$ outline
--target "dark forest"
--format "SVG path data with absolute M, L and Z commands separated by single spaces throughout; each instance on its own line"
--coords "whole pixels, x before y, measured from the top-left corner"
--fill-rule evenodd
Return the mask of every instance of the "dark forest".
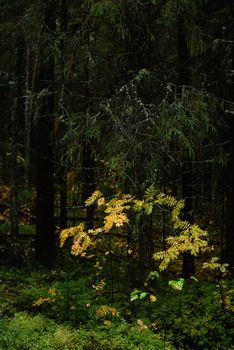
M 0 0 L 0 92 L 0 264 L 0 350 L 234 350 L 234 60 L 234 2 L 225 0 Z

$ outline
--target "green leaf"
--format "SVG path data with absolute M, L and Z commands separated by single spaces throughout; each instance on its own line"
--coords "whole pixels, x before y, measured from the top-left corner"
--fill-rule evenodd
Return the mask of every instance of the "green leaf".
M 153 203 L 152 202 L 150 203 L 145 203 L 144 207 L 146 215 L 150 215 L 152 213 L 153 209 Z
M 139 297 L 136 293 L 135 295 L 131 295 L 130 300 L 131 302 L 138 299 Z
M 133 290 L 135 291 L 131 292 L 130 296 L 130 300 L 131 302 L 136 300 L 140 298 L 139 297 L 140 291 L 138 290 Z
M 141 292 L 139 298 L 140 299 L 142 299 L 146 297 L 149 293 L 147 292 Z
M 171 280 L 168 282 L 169 286 L 170 286 L 175 290 L 182 291 L 184 283 L 184 279 L 182 278 L 180 278 L 176 280 Z
M 159 271 L 152 271 L 148 274 L 147 279 L 148 280 L 154 280 L 155 278 L 159 278 L 160 276 L 158 272 Z
M 150 293 L 146 292 L 143 292 L 139 290 L 135 289 L 137 290 L 133 290 L 135 291 L 131 292 L 130 297 L 130 301 L 134 301 L 138 299 L 143 299 Z

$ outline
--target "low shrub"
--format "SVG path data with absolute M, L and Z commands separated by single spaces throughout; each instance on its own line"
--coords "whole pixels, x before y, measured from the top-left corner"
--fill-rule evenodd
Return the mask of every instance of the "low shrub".
M 73 350 L 172 350 L 173 348 L 151 332 L 150 330 L 137 326 L 130 325 L 125 322 L 118 324 L 111 324 L 107 326 L 98 326 L 94 328 L 82 327 L 79 329 L 73 329 L 67 326 L 59 325 L 53 321 L 41 315 L 31 316 L 26 313 L 18 313 L 12 318 L 2 318 L 0 321 L 0 350 Z

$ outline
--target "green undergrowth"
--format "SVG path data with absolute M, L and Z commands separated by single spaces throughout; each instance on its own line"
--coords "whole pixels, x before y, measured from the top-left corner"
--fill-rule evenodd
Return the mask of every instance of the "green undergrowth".
M 135 350 L 139 349 L 148 350 L 170 350 L 175 349 L 163 340 L 159 334 L 155 334 L 145 326 L 135 321 L 130 323 L 125 320 L 120 311 L 117 316 L 111 315 L 118 309 L 112 308 L 108 312 L 108 306 L 101 306 L 106 301 L 104 297 L 97 298 L 96 291 L 92 286 L 92 280 L 88 266 L 80 266 L 77 270 L 73 268 L 72 272 L 56 268 L 50 270 L 50 271 L 32 266 L 31 269 L 0 268 L 0 350 L 93 350 Z M 98 308 L 103 312 L 97 313 Z
M 145 323 L 152 324 L 157 331 L 163 337 L 175 345 L 177 349 L 186 350 L 230 350 L 234 349 L 234 314 L 233 310 L 229 310 L 227 306 L 223 305 L 220 294 L 220 286 L 215 283 L 204 281 L 188 281 L 182 290 L 174 290 L 171 288 L 164 288 L 162 292 L 158 291 L 158 299 L 152 304 L 145 302 L 136 304 L 136 315 L 141 316 Z M 226 281 L 222 291 L 224 298 L 226 293 L 233 298 L 234 296 L 233 290 L 234 284 L 233 280 Z
M 98 326 L 94 328 L 81 327 L 77 330 L 67 326 L 57 324 L 53 321 L 41 315 L 31 316 L 25 313 L 16 313 L 13 318 L 2 318 L 0 321 L 0 350 L 7 350 L 77 350 L 164 350 L 170 350 L 174 349 L 147 329 L 140 329 L 135 326 L 131 326 L 125 322 L 107 327 L 102 326 Z
M 192 279 L 185 282 L 183 288 L 175 289 L 169 279 L 155 274 L 155 278 L 148 283 L 142 291 L 137 292 L 138 298 L 132 297 L 135 292 L 115 296 L 108 294 L 110 287 L 107 283 L 102 289 L 96 289 L 98 285 L 95 281 L 95 276 L 92 272 L 92 265 L 77 263 L 73 265 L 69 262 L 69 268 L 58 266 L 48 270 L 35 266 L 19 269 L 4 267 L 0 268 L 0 350 L 32 350 L 36 349 L 91 350 L 105 349 L 110 350 L 136 350 L 163 350 L 167 349 L 188 350 L 234 350 L 234 312 L 233 308 L 234 294 L 234 281 L 230 279 L 220 280 L 221 285 L 217 284 L 212 278 L 208 281 Z

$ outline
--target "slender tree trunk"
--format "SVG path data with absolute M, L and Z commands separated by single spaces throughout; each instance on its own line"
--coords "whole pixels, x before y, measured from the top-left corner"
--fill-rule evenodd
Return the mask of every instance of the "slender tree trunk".
M 229 125 L 229 130 L 231 145 L 230 156 L 230 160 L 228 166 L 229 179 L 228 204 L 228 223 L 226 233 L 225 258 L 227 262 L 232 266 L 232 272 L 234 275 L 234 221 L 233 217 L 234 209 L 234 111 L 231 111 L 229 116 L 230 120 Z M 233 46 L 234 38 L 234 25 L 232 22 L 232 38 L 231 61 L 231 70 L 232 74 L 230 74 L 232 78 L 231 79 L 231 86 L 229 90 L 229 94 L 228 98 L 232 103 L 234 99 L 234 74 L 233 76 L 234 68 L 234 44 Z M 234 15 L 234 6 L 232 3 L 230 6 L 230 12 Z
M 233 268 L 234 264 L 234 221 L 233 217 L 234 209 L 234 116 L 230 116 L 230 123 L 229 128 L 231 136 L 231 154 L 229 166 L 229 183 L 228 204 L 228 223 L 226 233 L 225 255 L 225 259 Z
M 12 111 L 12 116 L 11 123 L 12 121 L 11 134 L 11 208 L 10 215 L 11 231 L 12 237 L 13 255 L 13 259 L 15 263 L 16 263 L 19 258 L 19 224 L 18 201 L 18 192 L 17 187 L 18 189 L 17 172 L 17 132 L 16 119 L 16 115 L 15 111 Z
M 60 192 L 60 227 L 61 229 L 65 229 L 67 226 L 67 172 L 65 172 L 62 176 L 60 184 L 61 187 Z
M 66 90 L 65 67 L 65 57 L 66 39 L 67 27 L 68 15 L 67 0 L 61 0 L 60 9 L 60 22 L 61 20 L 60 29 L 61 34 L 60 47 L 60 54 L 61 76 L 61 84 L 60 109 L 60 115 L 66 118 L 67 112 L 67 97 Z M 67 227 L 67 169 L 65 165 L 60 165 L 58 180 L 59 182 L 60 208 L 60 228 L 63 229 Z M 59 143 L 60 152 L 63 152 L 63 146 Z M 63 134 L 63 126 L 61 122 L 61 128 Z
M 83 190 L 83 201 L 90 197 L 92 193 L 93 193 L 95 189 L 94 178 L 94 166 L 95 166 L 93 158 L 92 149 L 92 145 L 88 142 L 84 144 L 83 149 L 83 177 L 84 181 Z M 86 210 L 86 221 L 87 227 L 88 229 L 93 228 L 94 220 L 94 207 L 92 206 L 88 206 Z
M 130 10 L 126 2 L 125 14 L 126 18 L 126 23 L 132 31 L 131 35 L 134 40 L 125 41 L 126 52 L 139 52 L 135 55 L 129 56 L 125 70 L 131 74 L 146 68 L 153 71 L 157 63 L 157 45 L 152 41 L 147 39 L 145 35 L 147 33 L 143 30 L 141 31 L 135 28 L 140 28 L 142 24 L 141 22 L 138 23 L 134 20 Z M 138 267 L 137 272 L 132 269 L 131 264 L 129 264 L 127 273 L 130 284 L 135 283 L 139 288 L 142 287 L 148 274 L 152 270 L 153 260 L 152 258 L 154 250 L 154 237 L 152 216 L 142 214 L 139 222 L 135 222 L 138 234 L 137 249 L 139 254 L 138 259 Z M 127 193 L 133 193 L 140 197 L 139 198 L 143 196 L 146 177 L 142 165 L 145 161 L 145 159 L 140 159 L 139 155 L 136 155 L 134 173 L 129 173 L 127 177 L 134 179 L 134 189 L 131 182 L 127 180 L 125 186 L 127 189 Z M 148 3 L 144 7 L 144 14 L 150 27 L 152 20 L 159 16 L 161 8 L 161 1 L 156 6 Z M 136 241 L 133 234 L 131 226 L 128 231 L 128 243 L 130 247 L 135 245 Z M 150 90 L 147 89 L 141 92 L 144 100 L 150 101 L 152 96 Z M 132 159 L 126 160 L 132 162 Z
M 181 93 L 183 93 L 183 86 L 189 85 L 190 81 L 189 62 L 189 55 L 187 46 L 185 29 L 183 13 L 179 13 L 177 16 L 177 36 L 178 58 L 178 64 L 179 82 Z M 192 223 L 193 221 L 193 169 L 191 161 L 189 159 L 185 159 L 182 166 L 182 197 L 186 200 L 185 204 L 184 213 L 184 219 Z M 183 269 L 182 273 L 184 278 L 188 278 L 194 274 L 194 257 L 189 253 L 185 253 L 183 256 Z
M 84 182 L 83 187 L 83 200 L 85 200 L 94 192 L 95 188 L 95 164 L 93 151 L 95 147 L 95 140 L 86 140 L 83 145 L 83 178 Z M 87 65 L 87 69 L 88 85 L 86 91 L 87 100 L 86 113 L 89 117 L 93 110 L 94 98 L 96 94 L 96 63 L 93 58 L 93 52 L 95 48 L 95 38 L 94 40 L 95 33 L 91 32 L 89 36 L 89 43 L 87 49 L 88 60 Z M 94 206 L 88 206 L 86 210 L 86 218 L 87 228 L 92 228 L 94 223 Z
M 182 172 L 182 196 L 185 200 L 184 214 L 183 218 L 187 221 L 192 224 L 193 222 L 193 170 L 191 165 L 188 161 L 183 163 Z M 183 277 L 187 279 L 193 275 L 195 267 L 194 266 L 194 257 L 189 253 L 184 253 L 183 256 Z
M 37 157 L 36 162 L 37 184 L 37 190 L 36 207 L 37 211 L 36 240 L 35 253 L 38 261 L 43 264 L 51 263 L 55 259 L 56 253 L 56 245 L 54 221 L 54 177 L 52 137 L 54 120 L 54 93 L 53 89 L 54 79 L 54 56 L 51 46 L 53 42 L 53 36 L 55 32 L 55 15 L 56 11 L 55 4 L 55 0 L 43 0 L 44 18 L 41 47 L 41 60 L 38 81 L 40 97 L 39 103 L 40 103 L 36 129 L 36 145 Z
M 30 178 L 30 150 L 31 128 L 31 102 L 32 96 L 30 86 L 30 49 L 31 48 L 27 47 L 26 54 L 25 76 L 25 88 L 26 92 L 25 99 L 25 138 L 24 142 L 25 152 L 25 188 L 29 190 Z
M 19 134 L 18 131 L 19 125 L 21 125 L 23 121 L 24 117 L 24 103 L 23 99 L 24 93 L 24 41 L 20 35 L 17 40 L 16 59 L 16 94 L 15 105 L 13 108 L 11 122 L 11 189 L 11 209 L 10 213 L 11 231 L 12 236 L 13 256 L 14 263 L 18 264 L 20 261 L 20 253 L 19 230 L 19 219 L 18 196 L 18 178 L 17 155 L 18 149 L 17 145 L 19 141 L 18 138 Z

